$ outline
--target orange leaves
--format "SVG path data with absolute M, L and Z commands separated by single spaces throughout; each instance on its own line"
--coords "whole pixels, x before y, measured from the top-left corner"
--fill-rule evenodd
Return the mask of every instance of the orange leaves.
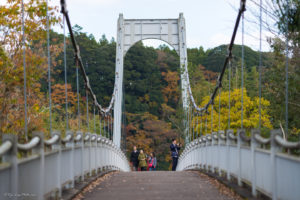
M 65 85 L 63 84 L 56 84 L 52 86 L 52 100 L 53 104 L 57 105 L 57 106 L 61 107 L 62 104 L 65 104 L 66 97 L 65 94 Z M 77 100 L 77 96 L 76 95 L 72 90 L 71 84 L 67 84 L 68 103 L 71 105 L 75 105 Z
M 20 135 L 24 133 L 25 116 L 24 107 L 24 95 L 23 60 L 22 23 L 21 0 L 8 0 L 6 4 L 0 6 L 0 22 L 1 26 L 0 43 L 2 47 L 0 50 L 0 93 L 0 132 L 7 133 L 16 133 Z M 45 1 L 31 0 L 24 3 L 25 17 L 25 53 L 26 71 L 27 79 L 26 83 L 27 91 L 26 89 L 28 113 L 27 117 L 28 121 L 28 129 L 29 133 L 35 130 L 45 131 L 45 122 L 48 115 L 48 106 L 45 93 L 41 92 L 41 79 L 44 78 L 47 72 L 47 59 L 45 51 L 46 37 L 46 6 Z M 57 15 L 58 9 L 50 6 L 49 11 L 50 15 L 49 20 L 51 26 L 59 22 Z M 51 44 L 52 66 L 55 66 L 55 57 L 62 51 L 61 46 Z
M 178 85 L 179 77 L 177 72 L 175 71 L 173 72 L 169 70 L 166 72 L 162 72 L 162 76 L 163 76 L 165 81 L 167 82 L 167 86 L 164 88 L 162 90 L 164 100 L 167 104 L 168 101 L 172 101 L 177 103 L 179 98 L 179 92 Z

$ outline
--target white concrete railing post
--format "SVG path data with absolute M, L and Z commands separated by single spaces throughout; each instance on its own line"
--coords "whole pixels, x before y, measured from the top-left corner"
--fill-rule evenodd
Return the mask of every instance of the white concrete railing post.
M 33 138 L 34 136 L 38 136 L 40 140 L 38 145 L 33 148 L 32 151 L 33 154 L 38 154 L 39 156 L 39 169 L 38 176 L 37 176 L 39 184 L 38 185 L 39 188 L 37 194 L 37 199 L 42 200 L 44 199 L 44 194 L 45 176 L 45 163 L 44 146 L 44 134 L 40 132 L 34 132 L 33 134 Z
M 277 194 L 277 177 L 276 170 L 277 172 L 276 165 L 276 153 L 281 150 L 280 149 L 277 145 L 275 140 L 275 136 L 280 134 L 281 133 L 277 130 L 272 130 L 271 133 L 271 151 L 270 155 L 271 169 L 271 176 L 272 182 L 271 180 L 272 186 L 272 198 L 273 200 L 277 200 L 278 199 Z
M 4 154 L 2 158 L 3 158 L 2 162 L 6 162 L 11 164 L 11 170 L 10 187 L 10 191 L 6 191 L 9 192 L 12 194 L 18 194 L 19 190 L 19 186 L 18 182 L 19 176 L 18 163 L 17 152 L 18 154 L 18 149 L 17 145 L 18 139 L 17 135 L 11 134 L 3 134 L 2 137 L 2 141 L 3 143 L 7 140 L 11 141 L 13 145 L 10 151 L 7 152 L 9 153 Z
M 227 130 L 226 133 L 226 158 L 227 156 L 226 163 L 226 168 L 227 180 L 230 181 L 231 179 L 230 170 L 231 172 L 230 167 L 230 148 L 229 150 L 230 146 L 230 141 L 229 134 L 230 130 Z
M 81 131 L 77 131 L 76 133 L 76 137 L 80 137 L 80 139 L 76 140 L 76 146 L 79 146 L 81 150 L 80 159 L 81 160 L 80 164 L 81 168 L 80 167 L 81 171 L 81 176 L 80 174 L 81 181 L 84 181 L 85 177 L 84 168 L 84 142 L 83 133 Z
M 240 135 L 242 131 L 243 131 L 245 130 L 238 129 L 237 134 L 237 147 L 238 155 L 237 157 L 238 171 L 237 177 L 238 181 L 238 185 L 241 186 L 242 186 L 241 175 L 242 166 L 240 165 L 242 165 L 241 162 L 241 143 L 242 145 L 241 135 Z
M 252 195 L 255 197 L 257 196 L 256 185 L 256 155 L 255 157 L 256 153 L 256 149 L 257 145 L 256 141 L 254 137 L 256 133 L 259 133 L 259 131 L 255 129 L 254 128 L 251 132 L 251 167 L 252 171 L 251 173 L 252 177 L 251 184 L 252 188 L 251 186 Z
M 58 141 L 51 146 L 52 150 L 57 150 L 58 152 L 57 159 L 56 163 L 57 161 L 56 169 L 57 167 L 56 172 L 57 170 L 56 179 L 56 186 L 58 189 L 58 197 L 60 198 L 62 196 L 61 179 L 61 155 L 62 157 L 61 150 L 61 142 L 60 137 L 61 139 L 61 133 L 59 132 L 52 132 L 51 135 L 52 136 L 58 135 L 59 137 Z

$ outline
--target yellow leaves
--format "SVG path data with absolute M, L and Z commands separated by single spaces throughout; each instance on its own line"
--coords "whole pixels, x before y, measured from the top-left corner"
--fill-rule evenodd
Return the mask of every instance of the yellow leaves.
M 243 127 L 246 129 L 257 128 L 259 123 L 259 98 L 257 97 L 251 99 L 247 94 L 246 88 L 243 92 Z M 241 110 L 242 106 L 241 99 L 241 89 L 234 89 L 230 95 L 230 128 L 236 130 L 241 128 Z M 220 98 L 221 102 L 220 117 L 220 129 L 223 130 L 228 129 L 229 109 L 229 93 L 230 92 L 226 91 L 221 93 L 221 97 Z M 269 101 L 263 98 L 261 100 L 262 109 L 261 111 L 262 115 L 261 118 L 262 122 L 262 126 L 271 129 L 272 125 L 268 113 L 268 109 L 270 105 Z M 215 103 L 213 111 L 213 131 L 218 131 L 219 129 L 219 96 L 215 97 Z M 211 133 L 211 105 L 208 109 L 209 113 L 202 117 L 203 125 L 202 131 L 206 130 L 204 124 L 207 117 L 207 133 Z M 202 108 L 209 101 L 210 97 L 206 96 L 201 103 Z M 197 118 L 196 116 L 193 121 L 194 126 L 195 126 Z M 199 124 L 196 128 L 197 128 L 200 133 L 201 126 Z M 200 124 L 201 117 L 198 117 L 198 121 Z
M 38 112 L 40 108 L 38 104 L 34 104 L 33 109 L 37 112 Z

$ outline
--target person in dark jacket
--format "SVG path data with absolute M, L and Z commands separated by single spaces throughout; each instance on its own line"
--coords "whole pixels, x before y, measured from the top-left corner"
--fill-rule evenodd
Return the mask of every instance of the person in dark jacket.
M 172 144 L 170 146 L 171 153 L 172 159 L 172 171 L 176 171 L 177 164 L 179 155 L 179 151 L 181 146 L 176 144 L 176 139 L 172 139 Z
M 137 150 L 137 148 L 135 145 L 133 148 L 133 151 L 131 152 L 130 161 L 132 163 L 133 169 L 134 171 L 138 171 L 139 159 L 138 161 L 139 153 Z

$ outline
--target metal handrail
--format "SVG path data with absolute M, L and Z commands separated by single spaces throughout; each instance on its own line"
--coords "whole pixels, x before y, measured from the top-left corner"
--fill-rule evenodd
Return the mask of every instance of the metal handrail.
M 254 138 L 256 141 L 257 142 L 261 144 L 266 144 L 270 143 L 271 139 L 269 138 L 264 138 L 258 134 L 254 134 Z
M 213 135 L 212 135 L 214 140 L 218 140 L 218 137 L 216 132 L 214 132 Z
M 221 133 L 220 132 L 219 138 L 223 140 L 226 140 L 226 137 L 224 133 L 225 132 Z
M 81 134 L 77 134 L 75 138 L 75 141 L 80 141 L 82 137 L 82 135 Z
M 19 144 L 18 142 L 17 147 L 17 148 L 21 150 L 26 151 L 30 150 L 38 145 L 41 139 L 39 138 L 41 137 L 36 136 L 34 137 L 33 137 L 29 143 L 23 144 Z
M 95 141 L 96 139 L 96 135 L 92 135 L 91 140 L 91 141 Z
M 86 135 L 84 139 L 84 141 L 88 141 L 90 139 L 90 135 Z
M 240 131 L 240 134 L 239 135 L 242 140 L 246 142 L 250 142 L 251 140 L 251 138 L 246 136 L 245 133 L 245 131 Z
M 98 136 L 97 138 L 97 142 L 101 142 L 101 138 L 102 140 L 101 136 Z
M 238 139 L 237 138 L 233 133 L 234 132 L 228 132 L 228 135 L 229 139 L 234 140 Z
M 56 134 L 52 136 L 53 137 L 48 140 L 46 140 L 43 142 L 47 145 L 52 145 L 58 142 L 60 138 L 58 134 Z
M 300 142 L 291 142 L 286 140 L 282 137 L 279 135 L 275 135 L 275 140 L 277 144 L 285 148 L 294 149 L 300 148 Z
M 1 144 L 0 149 L 0 157 L 6 153 L 12 148 L 13 144 L 10 140 L 7 140 L 2 143 L 4 144 Z
M 206 137 L 208 141 L 211 141 L 212 139 L 211 135 L 207 135 Z
M 72 138 L 73 137 L 71 133 L 67 134 L 65 138 L 62 139 L 62 142 L 65 143 L 69 142 Z

